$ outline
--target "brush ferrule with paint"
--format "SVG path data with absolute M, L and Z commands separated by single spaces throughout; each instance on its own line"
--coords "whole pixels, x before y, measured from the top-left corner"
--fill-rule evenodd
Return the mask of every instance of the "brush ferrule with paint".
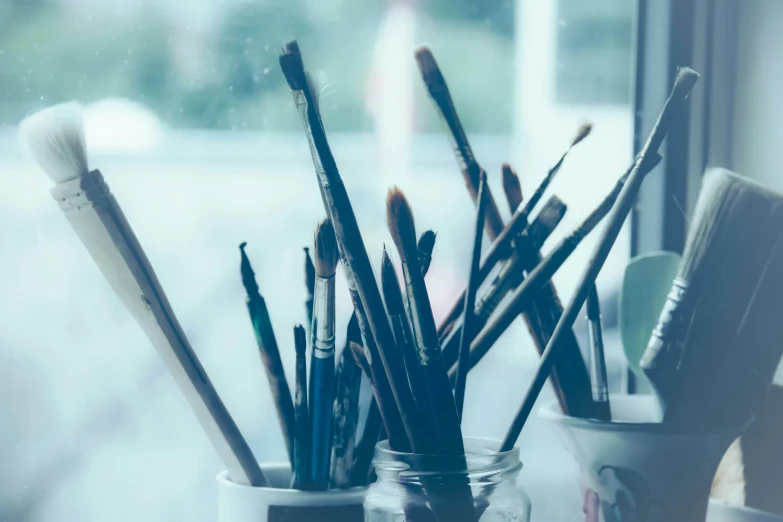
M 85 207 L 99 204 L 110 196 L 111 192 L 102 175 L 99 170 L 93 170 L 78 178 L 55 185 L 51 190 L 52 197 L 58 202 L 61 209 L 66 213 L 77 211 Z
M 335 277 L 327 278 L 317 277 L 315 285 L 315 294 L 313 316 L 313 355 L 317 358 L 326 358 L 334 356 L 335 346 Z
M 588 333 L 590 350 L 589 367 L 592 395 L 594 402 L 607 402 L 609 397 L 608 391 L 606 371 L 604 360 L 604 352 L 602 331 L 600 318 L 597 320 L 588 320 Z
M 406 293 L 411 319 L 411 324 L 413 331 L 413 340 L 420 363 L 424 366 L 428 365 L 432 357 L 440 353 L 440 348 L 436 343 L 431 345 L 427 341 L 428 336 L 425 333 L 420 318 L 421 317 L 414 289 L 410 282 L 411 272 L 408 263 L 402 263 L 402 267 L 405 281 Z

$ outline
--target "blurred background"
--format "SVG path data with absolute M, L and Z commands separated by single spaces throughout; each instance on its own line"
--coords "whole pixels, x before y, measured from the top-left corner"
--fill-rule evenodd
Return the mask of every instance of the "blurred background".
M 521 175 L 524 190 L 529 195 L 584 121 L 594 122 L 594 135 L 573 151 L 551 191 L 568 204 L 568 212 L 544 251 L 585 217 L 628 165 L 633 153 L 634 32 L 637 6 L 628 0 L 166 0 L 2 0 L 0 14 L 0 330 L 0 521 L 214 520 L 219 460 L 157 355 L 103 279 L 49 194 L 50 182 L 20 151 L 15 125 L 32 110 L 75 98 L 87 106 L 87 140 L 91 168 L 101 168 L 139 237 L 200 359 L 260 461 L 285 461 L 284 446 L 247 315 L 239 273 L 239 243 L 245 240 L 272 317 L 289 380 L 293 374 L 292 326 L 305 320 L 304 252 L 323 213 L 305 136 L 277 62 L 281 42 L 295 37 L 318 80 L 324 122 L 371 255 L 376 264 L 386 241 L 384 198 L 388 186 L 398 183 L 412 202 L 419 231 L 432 227 L 438 234 L 428 285 L 437 318 L 443 316 L 466 281 L 474 210 L 442 126 L 423 88 L 412 54 L 418 44 L 429 43 L 444 72 L 475 151 L 500 204 L 500 164 L 508 160 Z M 467 435 L 501 438 L 526 391 L 538 357 L 522 323 L 517 321 L 468 379 L 464 430 Z M 533 497 L 535 520 L 572 520 L 582 516 L 573 463 L 548 427 L 533 419 L 519 440 L 525 464 L 520 480 Z M 615 331 L 617 291 L 631 250 L 630 231 L 624 230 L 600 278 L 612 391 L 623 391 L 625 370 Z M 590 237 L 555 277 L 562 301 L 567 301 L 593 243 Z M 338 283 L 338 347 L 351 309 L 343 283 Z M 572 502 L 546 502 L 570 486 Z

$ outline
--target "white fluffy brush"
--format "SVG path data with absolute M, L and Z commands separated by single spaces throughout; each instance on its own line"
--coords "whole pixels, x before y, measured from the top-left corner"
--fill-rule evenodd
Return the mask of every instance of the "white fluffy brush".
M 252 453 L 210 381 L 192 349 L 138 240 L 100 172 L 88 169 L 82 106 L 73 102 L 50 107 L 33 114 L 19 124 L 21 143 L 40 167 L 55 183 L 52 194 L 103 274 L 155 347 L 188 401 L 235 482 L 260 486 L 268 484 Z

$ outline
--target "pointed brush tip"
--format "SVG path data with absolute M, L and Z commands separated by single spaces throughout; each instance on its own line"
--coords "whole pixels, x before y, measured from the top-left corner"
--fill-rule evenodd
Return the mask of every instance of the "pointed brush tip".
M 576 145 L 582 141 L 589 136 L 592 131 L 593 125 L 591 122 L 584 122 L 579 128 L 576 135 L 572 141 L 572 147 Z
M 417 256 L 418 249 L 415 232 L 415 225 L 411 208 L 404 194 L 399 188 L 395 186 L 389 190 L 387 197 L 387 224 L 391 235 L 397 248 L 402 261 L 405 263 L 409 262 L 412 256 Z

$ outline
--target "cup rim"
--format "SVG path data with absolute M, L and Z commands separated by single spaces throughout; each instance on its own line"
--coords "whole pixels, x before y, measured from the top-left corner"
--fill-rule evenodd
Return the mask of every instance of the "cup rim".
M 731 504 L 721 499 L 714 497 L 710 497 L 709 501 L 709 505 L 718 509 L 740 513 L 761 518 L 763 517 L 767 520 L 772 521 L 779 520 L 783 521 L 783 517 L 778 515 L 754 508 L 746 506 L 742 506 Z
M 737 431 L 742 431 L 754 421 L 755 417 L 750 418 L 743 422 L 734 425 L 721 427 L 717 429 L 709 429 L 659 422 L 604 421 L 596 419 L 575 417 L 560 412 L 558 402 L 553 400 L 541 407 L 538 413 L 540 418 L 555 423 L 590 430 L 636 432 L 688 435 L 700 435 L 716 433 L 729 433 Z M 610 396 L 610 401 L 615 400 L 627 400 L 631 398 L 639 399 L 649 397 L 648 395 L 615 394 Z
M 292 498 L 301 499 L 306 498 L 316 500 L 332 499 L 330 500 L 342 499 L 349 500 L 353 498 L 358 502 L 362 502 L 367 490 L 367 486 L 360 486 L 347 489 L 330 489 L 318 491 L 297 490 L 290 488 L 276 488 L 268 486 L 254 486 L 239 484 L 231 480 L 227 470 L 223 470 L 218 473 L 216 477 L 219 487 L 245 493 L 268 494 L 273 495 L 277 498 Z M 267 463 L 259 465 L 263 471 L 270 470 L 291 469 L 288 463 Z

